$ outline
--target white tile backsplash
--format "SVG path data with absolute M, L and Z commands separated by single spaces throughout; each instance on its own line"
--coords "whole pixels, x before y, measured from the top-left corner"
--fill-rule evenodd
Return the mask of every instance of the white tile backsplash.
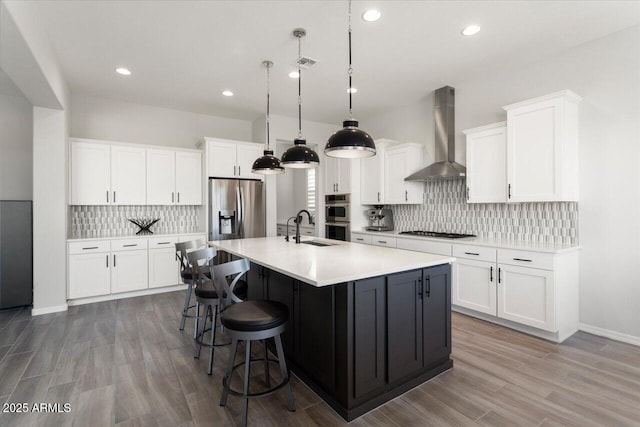
M 466 204 L 466 184 L 464 180 L 430 181 L 425 183 L 426 201 L 423 205 L 395 205 L 385 206 L 393 210 L 395 227 L 398 231 L 421 230 L 474 234 L 481 238 L 539 243 L 577 245 L 578 241 L 578 202 L 517 203 L 511 204 L 502 203 Z
M 139 227 L 128 221 L 128 219 L 143 218 L 160 218 L 158 222 L 151 227 L 154 234 L 170 234 L 199 232 L 199 210 L 202 206 L 179 206 L 70 206 L 68 230 L 69 238 L 130 236 L 139 231 Z

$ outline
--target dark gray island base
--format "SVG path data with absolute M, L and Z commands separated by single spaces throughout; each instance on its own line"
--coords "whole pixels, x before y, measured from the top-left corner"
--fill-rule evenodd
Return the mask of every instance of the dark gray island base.
M 447 264 L 322 287 L 313 286 L 252 262 L 247 278 L 250 299 L 265 299 L 279 301 L 288 305 L 291 315 L 288 327 L 282 338 L 288 365 L 293 372 L 348 422 L 452 367 L 451 352 L 451 265 Z

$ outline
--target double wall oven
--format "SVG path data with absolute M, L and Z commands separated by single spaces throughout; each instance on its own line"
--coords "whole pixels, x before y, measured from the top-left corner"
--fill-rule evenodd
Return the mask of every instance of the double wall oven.
M 350 240 L 350 194 L 333 194 L 325 196 L 325 237 L 329 239 L 348 241 Z

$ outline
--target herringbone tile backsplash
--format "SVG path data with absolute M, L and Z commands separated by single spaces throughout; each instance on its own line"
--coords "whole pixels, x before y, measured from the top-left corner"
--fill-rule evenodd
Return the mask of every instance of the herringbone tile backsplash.
M 128 219 L 145 218 L 161 219 L 150 228 L 156 234 L 170 234 L 199 232 L 199 212 L 200 206 L 190 206 L 182 205 L 180 206 L 71 206 L 69 217 L 68 232 L 70 238 L 105 237 L 127 236 L 134 235 L 139 229 L 136 225 L 128 221 Z
M 466 203 L 466 188 L 464 180 L 425 182 L 426 203 L 422 205 L 392 205 L 387 207 L 393 209 L 395 226 L 397 231 L 420 230 L 474 234 L 481 238 L 542 244 L 553 244 L 574 245 L 578 244 L 578 202 L 517 203 L 511 204 L 502 203 L 470 204 Z

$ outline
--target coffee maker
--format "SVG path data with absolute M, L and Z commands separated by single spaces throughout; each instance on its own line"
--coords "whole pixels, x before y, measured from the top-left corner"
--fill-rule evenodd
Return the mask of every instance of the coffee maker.
M 391 231 L 394 229 L 393 218 L 393 212 L 389 209 L 383 209 L 382 206 L 376 206 L 372 209 L 365 210 L 366 215 L 369 217 L 370 225 L 366 227 L 366 231 Z

